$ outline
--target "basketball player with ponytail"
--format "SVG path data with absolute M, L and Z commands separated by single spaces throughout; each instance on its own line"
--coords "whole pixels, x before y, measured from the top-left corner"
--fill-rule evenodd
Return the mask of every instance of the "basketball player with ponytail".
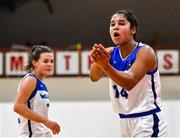
M 49 93 L 44 82 L 45 78 L 53 74 L 54 66 L 54 54 L 52 50 L 47 46 L 43 46 L 39 45 L 33 47 L 30 53 L 29 59 L 28 63 L 25 68 L 28 73 L 21 79 L 20 83 L 19 83 L 17 96 L 15 100 L 14 107 L 14 111 L 19 115 L 18 119 L 19 129 L 20 130 L 19 137 L 52 137 L 53 134 L 58 134 L 60 131 L 60 127 L 58 123 L 50 120 L 48 116 L 48 110 L 50 105 L 49 100 L 48 93 Z

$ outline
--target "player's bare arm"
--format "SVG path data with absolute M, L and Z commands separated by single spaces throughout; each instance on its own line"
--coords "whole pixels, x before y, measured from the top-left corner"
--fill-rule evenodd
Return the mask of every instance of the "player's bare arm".
M 109 57 L 111 52 L 113 48 L 114 47 L 110 47 L 106 49 L 106 51 L 105 56 L 102 52 L 101 54 L 98 53 L 102 51 L 98 48 L 98 44 L 94 44 L 92 51 L 91 49 L 91 53 L 90 55 L 94 62 L 92 66 L 91 65 L 90 76 L 91 81 L 97 81 L 104 76 L 104 72 L 101 68 L 96 62 L 98 62 L 98 59 L 102 59 L 100 58 L 103 57 L 107 56 L 108 59 L 106 60 L 109 60 Z
M 15 101 L 14 107 L 14 111 L 28 119 L 31 120 L 42 123 L 52 130 L 53 134 L 55 134 L 59 133 L 60 129 L 59 125 L 55 122 L 48 120 L 48 118 L 46 118 L 36 113 L 35 113 L 27 107 L 27 104 L 26 104 L 30 96 L 34 90 L 36 86 L 37 80 L 33 77 L 30 76 L 26 78 L 22 81 L 19 92 Z
M 147 46 L 144 46 L 138 51 L 136 59 L 134 63 L 130 69 L 128 73 L 131 75 L 131 86 L 129 86 L 133 88 L 143 77 L 147 72 L 154 71 L 157 67 L 157 61 L 156 56 L 154 51 L 151 47 Z
M 20 86 L 20 88 L 19 92 L 15 101 L 14 107 L 14 111 L 28 119 L 31 120 L 38 122 L 39 122 L 43 123 L 47 121 L 47 119 L 41 116 L 36 113 L 35 113 L 27 107 L 27 102 L 30 96 L 34 90 L 36 86 L 37 81 L 34 77 L 28 76 L 30 77 L 25 78 L 22 82 Z
M 126 72 L 118 71 L 111 66 L 109 62 L 107 62 L 107 59 L 100 56 L 98 57 L 100 57 L 96 63 L 97 64 L 98 64 L 105 73 L 108 76 L 115 82 L 127 90 L 131 90 L 139 81 L 146 73 L 155 69 L 157 65 L 157 63 L 154 51 L 149 46 L 145 46 L 140 49 L 137 55 L 137 56 L 136 60 L 132 66 L 129 71 Z M 99 46 L 99 48 L 97 51 L 99 55 L 101 55 L 106 52 L 104 48 Z

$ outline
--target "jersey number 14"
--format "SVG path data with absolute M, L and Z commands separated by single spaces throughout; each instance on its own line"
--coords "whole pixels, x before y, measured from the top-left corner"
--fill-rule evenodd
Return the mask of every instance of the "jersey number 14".
M 119 91 L 116 84 L 112 86 L 114 87 L 113 88 L 115 93 L 115 98 L 119 98 L 119 94 L 120 95 L 125 98 L 127 99 L 128 98 L 128 94 L 124 88 L 123 87 L 119 93 Z

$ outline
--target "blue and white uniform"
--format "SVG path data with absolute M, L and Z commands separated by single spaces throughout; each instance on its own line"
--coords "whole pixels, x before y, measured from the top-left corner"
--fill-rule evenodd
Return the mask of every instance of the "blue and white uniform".
M 20 88 L 22 80 L 30 76 L 35 77 L 37 80 L 36 88 L 35 89 L 32 93 L 30 97 L 27 102 L 27 105 L 32 111 L 45 117 L 48 118 L 48 113 L 49 105 L 48 91 L 45 84 L 41 81 L 38 77 L 31 73 L 28 73 L 20 82 L 18 88 L 18 93 Z M 20 115 L 19 114 L 18 121 L 18 122 L 20 130 L 19 136 L 22 137 L 52 137 L 52 133 L 51 130 L 41 123 L 30 120 L 27 119 Z
M 110 95 L 113 108 L 116 113 L 118 113 L 120 120 L 120 127 L 121 133 L 120 131 L 121 136 L 134 137 L 148 137 L 167 136 L 166 127 L 167 126 L 164 118 L 163 113 L 161 110 L 162 105 L 161 104 L 160 93 L 161 89 L 160 78 L 158 68 L 152 72 L 148 72 L 133 88 L 129 91 L 123 88 L 111 80 L 110 81 Z M 145 45 L 141 43 L 138 43 L 132 52 L 125 58 L 123 58 L 121 54 L 121 50 L 120 46 L 116 46 L 113 50 L 110 57 L 110 63 L 113 67 L 119 71 L 121 71 L 128 72 L 128 71 L 133 63 L 134 63 L 136 59 L 136 55 L 139 49 Z

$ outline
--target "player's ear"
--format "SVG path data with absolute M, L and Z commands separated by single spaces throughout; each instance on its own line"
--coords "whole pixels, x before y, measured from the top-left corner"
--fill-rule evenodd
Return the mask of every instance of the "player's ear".
M 131 30 L 133 36 L 136 32 L 136 28 L 134 26 Z
M 33 67 L 36 67 L 37 62 L 34 60 L 32 60 L 32 63 Z

